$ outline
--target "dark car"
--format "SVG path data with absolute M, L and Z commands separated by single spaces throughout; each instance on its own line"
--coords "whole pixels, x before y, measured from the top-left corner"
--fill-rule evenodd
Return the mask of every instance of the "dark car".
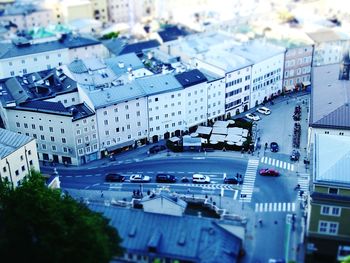
M 270 148 L 271 152 L 278 152 L 279 151 L 279 147 L 277 143 L 275 142 L 271 142 L 270 144 Z
M 225 177 L 224 179 L 224 183 L 227 184 L 237 184 L 239 183 L 239 179 L 235 177 Z
M 295 150 L 293 150 L 291 155 L 290 158 L 291 161 L 298 161 L 300 157 L 300 155 L 299 151 Z
M 279 172 L 273 169 L 265 168 L 266 169 L 261 169 L 259 172 L 260 175 L 265 176 L 279 176 Z
M 175 183 L 176 181 L 176 177 L 174 175 L 168 174 L 157 174 L 156 178 L 156 182 L 163 183 Z
M 154 145 L 156 146 L 152 146 L 149 150 L 149 153 L 154 154 L 154 153 L 158 153 L 158 152 L 166 149 L 166 146 L 164 145 Z
M 110 182 L 121 182 L 125 181 L 125 176 L 119 174 L 113 173 L 108 173 L 105 178 L 105 181 Z

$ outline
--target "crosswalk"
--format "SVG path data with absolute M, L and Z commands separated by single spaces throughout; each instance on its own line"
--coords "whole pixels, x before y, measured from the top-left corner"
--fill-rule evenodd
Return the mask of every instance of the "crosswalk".
M 299 174 L 298 180 L 297 182 L 300 186 L 300 190 L 298 192 L 298 200 L 304 200 L 304 196 L 307 196 L 309 192 L 309 185 L 310 175 L 308 174 Z M 303 191 L 302 194 L 301 193 L 300 195 L 301 191 Z
M 295 212 L 296 206 L 297 205 L 293 202 L 294 203 L 288 202 L 271 202 L 269 203 L 255 203 L 255 212 L 259 213 L 262 212 Z
M 209 184 L 181 184 L 181 186 L 192 187 L 200 187 L 206 189 L 219 189 L 232 190 L 236 189 L 231 185 L 227 184 L 218 184 L 213 183 Z
M 254 190 L 254 186 L 257 170 L 257 168 L 259 164 L 259 160 L 257 159 L 249 159 L 246 172 L 244 177 L 244 181 L 242 187 L 240 199 L 241 202 L 251 202 L 253 190 Z
M 295 171 L 295 165 L 288 162 L 283 161 L 275 159 L 270 157 L 264 156 L 265 157 L 261 157 L 260 162 L 263 163 L 273 166 L 291 171 Z

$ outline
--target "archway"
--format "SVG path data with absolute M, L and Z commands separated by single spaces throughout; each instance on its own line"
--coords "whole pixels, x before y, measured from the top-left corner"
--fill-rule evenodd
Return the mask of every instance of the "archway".
M 248 105 L 245 105 L 244 107 L 244 111 L 247 111 L 248 109 Z
M 165 133 L 164 134 L 164 139 L 169 139 L 170 138 L 170 134 L 171 133 L 167 132 Z
M 240 110 L 238 108 L 236 111 L 236 115 L 240 114 Z
M 152 142 L 155 143 L 159 142 L 158 141 L 158 135 L 154 135 L 152 138 Z

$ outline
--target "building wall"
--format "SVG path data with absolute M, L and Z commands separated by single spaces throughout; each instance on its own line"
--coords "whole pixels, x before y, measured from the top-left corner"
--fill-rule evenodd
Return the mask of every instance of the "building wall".
M 172 137 L 175 131 L 184 129 L 184 124 L 183 122 L 185 113 L 184 106 L 183 95 L 181 90 L 170 92 L 149 96 L 148 99 L 148 110 L 149 132 L 149 139 L 156 135 L 160 139 L 164 138 L 164 134 L 169 132 Z
M 69 157 L 74 165 L 80 164 L 78 157 L 78 150 L 79 152 L 79 156 L 83 155 L 79 149 L 86 147 L 83 143 L 90 143 L 90 147 L 94 147 L 93 145 L 98 144 L 97 133 L 96 138 L 92 138 L 92 133 L 96 133 L 95 129 L 89 128 L 86 135 L 83 133 L 82 137 L 89 136 L 89 141 L 85 140 L 80 144 L 77 143 L 79 138 L 75 128 L 77 124 L 82 125 L 81 123 L 85 119 L 75 122 L 75 127 L 72 123 L 72 117 L 39 112 L 15 110 L 9 109 L 7 113 L 8 118 L 7 122 L 8 126 L 7 129 L 36 138 L 38 147 L 39 159 L 49 161 L 54 159 L 54 155 L 58 157 L 58 162 L 63 163 L 63 157 Z M 95 118 L 94 116 L 92 117 L 87 117 L 86 119 L 90 124 L 90 120 Z M 91 149 L 89 153 L 98 151 L 98 145 L 96 149 Z
M 350 238 L 350 229 L 348 226 L 348 219 L 350 216 L 350 208 L 339 203 L 318 203 L 312 202 L 311 204 L 309 225 L 308 230 L 308 235 L 317 235 L 326 237 L 337 236 L 340 238 Z M 326 224 L 333 223 L 337 225 L 333 234 L 330 230 L 329 225 L 322 225 L 324 221 Z M 335 208 L 339 213 L 333 216 L 332 214 Z
M 109 21 L 113 23 L 120 23 L 125 22 L 125 23 L 129 22 L 130 17 L 131 13 L 130 6 L 129 0 L 107 0 L 108 11 Z
M 249 109 L 250 107 L 251 78 L 251 66 L 249 66 L 226 74 L 225 83 L 226 87 L 225 96 L 225 107 L 226 115 L 230 115 L 233 116 L 244 111 L 245 109 Z
M 61 49 L 52 51 L 33 54 L 3 59 L 0 60 L 0 79 L 25 74 L 42 71 L 45 70 L 60 66 L 60 65 L 67 64 L 70 60 L 68 49 Z
M 100 150 L 132 140 L 136 141 L 147 137 L 148 131 L 148 123 L 147 108 L 146 104 L 147 102 L 146 98 L 141 98 L 133 100 L 119 103 L 103 108 L 97 109 L 96 111 L 98 131 L 100 139 Z
M 340 63 L 340 61 L 343 59 L 343 55 L 345 50 L 349 50 L 350 44 L 350 40 L 340 40 L 336 41 L 332 41 L 319 43 L 315 44 L 313 58 L 313 66 L 320 66 L 324 65 Z
M 56 17 L 54 13 L 51 9 L 43 9 L 41 10 L 37 10 L 33 12 L 27 14 L 9 15 L 4 15 L 0 16 L 0 21 L 10 21 L 18 26 L 17 30 L 25 30 L 29 29 L 33 27 L 46 27 L 51 24 L 55 24 L 57 21 Z
M 186 130 L 191 127 L 207 122 L 207 115 L 208 111 L 207 106 L 208 108 L 207 99 L 208 95 L 207 94 L 208 91 L 207 86 L 207 81 L 202 83 L 185 88 L 182 92 L 183 101 L 184 105 L 184 113 L 185 111 L 184 120 L 184 124 Z
M 68 54 L 69 61 L 68 63 L 74 60 L 75 59 L 81 59 L 93 57 L 100 58 L 107 58 L 108 56 L 108 49 L 101 43 L 96 45 L 92 45 L 69 49 Z
M 108 22 L 108 11 L 107 0 L 91 0 L 92 8 L 94 13 L 94 17 L 95 19 L 105 23 Z
M 211 120 L 219 117 L 224 116 L 225 112 L 225 80 L 226 79 L 222 78 L 217 80 L 211 81 L 207 83 L 207 92 L 208 96 L 207 105 L 207 119 L 211 119 Z
M 308 45 L 310 46 L 299 47 L 287 49 L 285 56 L 283 85 L 285 88 L 289 86 L 294 86 L 301 83 L 305 81 L 311 81 L 311 71 L 312 61 L 313 45 Z
M 15 151 L 9 155 L 2 159 L 0 159 L 0 174 L 2 179 L 8 178 L 9 182 L 13 182 L 14 187 L 18 186 L 22 181 L 25 176 L 28 175 L 30 169 L 32 168 L 39 172 L 40 170 L 37 154 L 36 141 L 33 139 L 25 145 L 19 148 Z
M 91 2 L 89 1 L 83 1 L 71 3 L 68 1 L 64 1 L 60 2 L 60 11 L 64 21 L 67 22 L 77 19 L 94 19 L 93 12 L 93 7 Z
M 47 101 L 54 102 L 58 102 L 60 101 L 65 107 L 69 107 L 70 106 L 82 103 L 83 101 L 80 100 L 79 93 L 77 92 L 70 92 L 72 93 L 67 93 L 59 95 L 53 98 L 46 100 Z
M 273 95 L 276 95 L 282 91 L 283 68 L 284 62 L 284 52 L 265 60 L 255 64 L 252 67 L 252 72 L 250 106 L 254 107 L 263 102 L 265 98 L 268 99 Z
M 342 129 L 335 129 L 321 128 L 317 128 L 311 127 L 309 130 L 309 141 L 308 139 L 310 145 L 314 144 L 315 136 L 317 134 L 324 134 L 335 135 L 346 136 L 350 136 L 350 130 Z

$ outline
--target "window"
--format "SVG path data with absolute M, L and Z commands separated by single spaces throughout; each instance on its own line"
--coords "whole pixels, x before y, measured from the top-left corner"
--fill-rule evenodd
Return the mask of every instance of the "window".
M 129 119 L 130 118 L 129 114 L 126 114 L 126 119 Z
M 33 164 L 33 161 L 31 159 L 29 162 L 30 166 L 34 165 Z
M 128 108 L 128 105 L 125 105 L 125 109 L 128 110 L 129 106 Z
M 66 143 L 66 138 L 62 138 L 62 143 Z
M 329 215 L 330 211 L 330 207 L 328 206 L 321 206 L 321 214 L 324 215 Z
M 21 168 L 22 171 L 25 171 L 25 167 L 24 164 Z
M 52 132 L 53 132 L 53 127 L 49 127 L 49 131 Z
M 108 125 L 108 120 L 104 120 L 104 125 Z
M 53 143 L 55 140 L 56 139 L 52 136 L 51 135 L 50 139 Z
M 28 128 L 28 124 L 26 123 L 24 123 L 24 128 Z
M 19 171 L 17 169 L 15 172 L 16 177 L 17 176 L 19 175 Z
M 340 216 L 341 210 L 341 208 L 337 207 L 332 207 L 332 214 L 330 215 L 335 216 Z
M 31 150 L 28 150 L 28 155 L 31 155 Z
M 329 188 L 329 189 L 328 193 L 331 194 L 338 194 L 338 188 Z
M 329 131 L 325 131 L 325 134 L 329 134 Z
M 318 232 L 322 234 L 326 234 L 335 235 L 338 233 L 338 223 L 336 222 L 323 221 L 319 221 Z
M 43 131 L 43 126 L 40 125 L 39 128 L 40 131 Z
M 77 141 L 78 144 L 81 144 L 82 143 L 82 139 L 80 137 Z
M 16 122 L 16 126 L 19 127 L 20 127 L 20 123 L 18 122 Z
M 14 76 L 15 75 L 14 71 L 11 71 L 10 74 L 12 76 Z
M 106 115 L 107 115 L 107 111 L 104 111 L 103 114 Z
M 81 130 L 79 128 L 76 132 L 77 135 L 80 135 L 81 134 Z
M 45 140 L 45 136 L 43 135 L 41 135 L 40 138 L 41 140 Z
M 140 111 L 137 111 L 137 116 L 140 116 Z
M 56 146 L 54 145 L 52 145 L 52 150 L 55 151 L 56 151 Z
M 61 134 L 64 134 L 65 132 L 65 131 L 62 127 L 61 129 Z

